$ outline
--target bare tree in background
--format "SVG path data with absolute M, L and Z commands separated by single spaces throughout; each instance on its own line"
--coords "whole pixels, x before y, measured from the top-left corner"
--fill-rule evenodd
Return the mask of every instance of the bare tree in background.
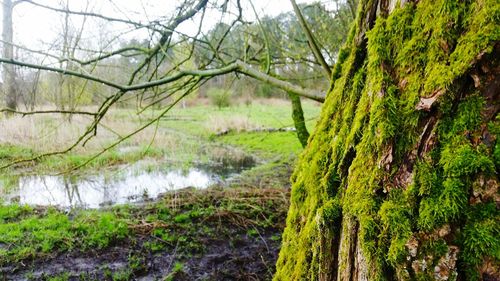
M 93 116 L 93 120 L 84 133 L 70 147 L 35 157 L 35 159 L 46 156 L 68 152 L 79 145 L 84 145 L 97 134 L 98 126 L 110 108 L 119 103 L 133 99 L 137 100 L 139 106 L 138 113 L 161 103 L 168 102 L 156 116 L 113 144 L 105 148 L 96 157 L 159 120 L 177 103 L 212 78 L 227 74 L 244 75 L 274 86 L 281 89 L 294 97 L 294 105 L 300 105 L 300 97 L 322 102 L 325 98 L 326 88 L 322 90 L 307 88 L 298 83 L 284 79 L 270 70 L 272 57 L 268 43 L 264 32 L 260 43 L 244 42 L 245 51 L 237 51 L 231 55 L 230 49 L 236 45 L 227 45 L 232 31 L 250 24 L 243 19 L 242 0 L 226 1 L 192 0 L 183 2 L 175 11 L 172 17 L 139 22 L 126 18 L 116 18 L 93 12 L 71 10 L 68 6 L 61 8 L 50 6 L 31 0 L 26 0 L 25 3 L 59 13 L 65 17 L 73 16 L 93 18 L 110 23 L 118 23 L 139 30 L 145 30 L 151 35 L 146 45 L 135 44 L 116 46 L 110 50 L 97 50 L 92 53 L 87 49 L 84 56 L 77 57 L 78 38 L 70 44 L 66 41 L 64 53 L 45 53 L 25 48 L 28 52 L 43 55 L 57 61 L 58 66 L 14 60 L 4 56 L 0 61 L 7 65 L 16 65 L 56 73 L 62 76 L 82 79 L 86 82 L 108 86 L 116 91 L 103 97 L 97 110 L 90 112 L 77 111 L 76 108 L 60 108 L 56 110 L 32 112 L 28 114 L 51 112 L 86 114 Z M 204 18 L 208 10 L 219 8 L 220 15 L 229 15 L 231 19 L 220 25 L 220 31 L 216 37 L 209 38 L 203 31 Z M 98 70 L 119 57 L 125 58 L 132 67 L 132 71 L 123 69 L 124 75 L 119 79 L 109 79 Z M 305 56 L 306 64 L 321 65 L 326 72 L 329 68 L 311 31 L 305 30 L 310 46 L 317 45 L 311 60 Z M 178 30 L 180 25 L 189 20 L 197 20 L 198 29 L 195 34 L 187 35 Z M 279 66 L 286 62 L 286 58 L 277 58 Z M 198 59 L 200 52 L 206 54 L 202 60 Z M 301 110 L 294 110 L 294 114 L 303 115 Z M 15 112 L 11 107 L 1 110 Z
M 57 107 L 63 110 L 75 111 L 77 107 L 80 96 L 85 90 L 87 82 L 85 80 L 81 86 L 75 77 L 65 76 L 64 73 L 58 73 L 57 78 L 57 86 L 54 90 L 54 99 Z M 67 11 L 64 15 L 62 23 L 62 33 L 60 39 L 60 58 L 72 58 L 76 57 L 76 52 L 79 47 L 83 34 L 87 16 L 83 16 L 80 27 L 74 27 L 70 21 L 70 15 Z M 59 60 L 59 68 L 74 71 L 78 69 L 76 67 L 71 60 Z M 70 0 L 66 0 L 64 4 L 64 10 L 69 11 Z M 89 7 L 89 2 L 87 1 L 85 12 L 87 12 Z M 71 113 L 67 116 L 71 119 Z
M 14 59 L 13 34 L 13 29 L 12 14 L 14 6 L 17 2 L 13 3 L 12 0 L 3 0 L 3 29 L 2 34 L 3 46 L 2 55 L 5 59 L 10 60 Z M 15 79 L 16 81 L 15 64 L 3 63 L 2 75 L 3 81 L 3 90 L 5 97 L 5 104 L 8 109 L 16 110 L 17 106 L 17 90 Z

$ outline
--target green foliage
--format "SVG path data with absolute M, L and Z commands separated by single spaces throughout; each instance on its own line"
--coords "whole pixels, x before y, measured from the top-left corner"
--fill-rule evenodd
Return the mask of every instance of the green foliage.
M 458 177 L 474 174 L 478 172 L 493 173 L 495 169 L 494 163 L 489 155 L 485 154 L 486 150 L 482 145 L 474 148 L 469 144 L 460 145 L 452 142 L 449 146 L 446 146 L 442 149 L 440 163 L 442 165 L 444 174 L 445 176 Z
M 73 226 L 74 231 L 83 237 L 86 237 L 85 242 L 82 246 L 84 249 L 97 248 L 104 248 L 117 239 L 124 239 L 129 233 L 127 222 L 117 218 L 115 214 L 103 212 L 86 212 L 79 216 L 77 221 Z
M 0 209 L 0 223 L 6 223 L 13 220 L 16 220 L 25 216 L 33 212 L 33 208 L 29 206 L 25 205 L 9 205 L 1 208 Z
M 191 221 L 190 215 L 186 213 L 183 213 L 178 215 L 174 218 L 174 221 L 177 223 L 187 223 Z
M 210 88 L 207 94 L 212 104 L 213 105 L 220 109 L 231 106 L 231 92 L 227 90 L 223 89 L 214 88 Z
M 117 272 L 114 272 L 112 275 L 112 280 L 115 281 L 125 281 L 130 280 L 132 274 L 130 270 L 128 269 L 124 269 Z
M 51 277 L 50 277 L 46 280 L 49 281 L 68 281 L 70 277 L 69 273 L 63 273 L 57 276 Z
M 416 168 L 415 179 L 415 183 L 418 188 L 418 195 L 423 196 L 427 196 L 439 188 L 440 184 L 439 181 L 439 177 L 436 170 L 430 163 L 426 162 L 417 162 Z
M 260 83 L 257 87 L 255 93 L 256 96 L 258 97 L 269 98 L 276 95 L 273 94 L 278 91 L 278 89 L 266 83 Z
M 493 150 L 493 157 L 495 165 L 496 172 L 499 173 L 500 171 L 500 141 L 497 136 L 497 138 Z M 496 115 L 496 120 L 488 124 L 488 128 L 492 135 L 499 136 L 500 134 L 500 115 Z
M 250 229 L 247 231 L 247 235 L 251 236 L 256 237 L 260 234 L 259 233 L 257 229 Z
M 214 132 L 208 129 L 207 125 L 218 119 L 231 120 L 234 118 L 247 118 L 249 123 L 257 127 L 270 128 L 277 128 L 294 126 L 291 117 L 291 108 L 289 102 L 275 102 L 258 100 L 250 105 L 234 105 L 223 110 L 216 110 L 217 108 L 213 106 L 195 106 L 182 109 L 176 107 L 172 110 L 171 114 L 176 117 L 190 119 L 189 121 L 174 120 L 162 122 L 162 125 L 175 130 L 179 130 L 185 133 L 198 137 L 208 138 L 213 137 Z M 307 124 L 309 128 L 313 128 L 321 106 L 312 102 L 303 102 L 302 104 L 305 116 L 308 120 Z
M 380 220 L 382 224 L 380 236 L 382 241 L 384 241 L 384 245 L 389 245 L 387 256 L 388 261 L 392 264 L 395 265 L 403 261 L 406 255 L 406 250 L 405 245 L 412 233 L 412 208 L 408 203 L 403 193 L 399 190 L 394 190 L 390 195 L 390 199 L 385 201 L 381 206 L 379 212 Z M 379 250 L 384 251 L 385 247 Z
M 431 230 L 441 225 L 459 217 L 459 215 L 463 212 L 467 202 L 467 192 L 463 183 L 460 179 L 452 178 L 448 178 L 443 183 L 439 191 L 435 194 L 423 199 L 420 204 L 419 215 L 419 219 L 418 223 L 421 228 L 425 230 Z
M 267 133 L 241 133 L 229 134 L 222 137 L 222 141 L 231 144 L 246 148 L 248 151 L 256 153 L 266 158 L 276 155 L 281 155 L 285 157 L 291 155 L 295 155 L 302 151 L 302 147 L 294 132 L 271 132 Z
M 175 280 L 175 279 L 178 274 L 182 273 L 184 269 L 184 265 L 182 263 L 178 262 L 176 262 L 173 267 L 171 271 L 164 280 L 165 281 L 171 281 Z
M 25 148 L 13 145 L 5 144 L 7 145 L 4 144 L 0 145 L 0 163 L 4 162 L 3 161 L 7 162 L 7 160 L 11 161 L 25 158 L 30 157 L 33 155 L 33 151 L 29 148 Z
M 279 235 L 273 235 L 271 238 L 271 240 L 276 241 L 280 241 L 281 240 L 281 236 Z

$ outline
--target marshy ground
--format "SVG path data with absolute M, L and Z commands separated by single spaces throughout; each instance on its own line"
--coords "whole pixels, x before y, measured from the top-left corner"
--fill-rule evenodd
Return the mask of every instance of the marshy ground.
M 169 194 L 156 202 L 140 205 L 122 205 L 99 211 L 77 210 L 65 212 L 50 208 L 37 208 L 13 206 L 2 208 L 3 223 L 0 228 L 2 255 L 0 262 L 3 280 L 268 280 L 273 273 L 288 203 L 288 191 L 281 189 L 233 189 L 186 190 Z
M 290 105 L 280 100 L 272 102 L 257 102 L 220 109 L 204 105 L 177 109 L 157 125 L 131 138 L 75 171 L 72 169 L 84 164 L 103 148 L 145 120 L 138 118 L 129 110 L 118 110 L 111 113 L 101 129 L 101 133 L 84 148 L 78 148 L 69 153 L 28 162 L 9 168 L 2 174 L 0 186 L 4 203 L 0 207 L 0 280 L 269 280 L 273 274 L 288 206 L 288 182 L 292 165 L 302 148 L 293 131 L 267 131 L 262 129 L 291 127 Z M 34 204 L 23 195 L 27 178 L 54 177 L 67 180 L 70 192 L 86 191 L 79 182 L 87 178 L 103 177 L 108 186 L 119 181 L 119 174 L 139 164 L 139 173 L 153 176 L 160 171 L 189 171 L 194 168 L 202 170 L 218 179 L 207 186 L 196 186 L 192 183 L 152 194 L 149 189 L 129 201 L 107 200 L 104 204 L 90 205 L 80 199 L 66 205 L 62 203 Z M 68 145 L 85 127 L 85 117 L 75 117 L 69 122 L 62 116 L 33 117 L 0 119 L 0 127 L 6 129 L 0 140 L 0 161 L 2 165 Z M 307 103 L 304 108 L 311 127 L 319 110 L 318 105 Z M 106 186 L 101 193 L 117 197 L 118 191 Z M 54 195 L 56 191 L 45 186 L 36 194 Z M 7 131 L 15 122 L 18 130 Z M 114 127 L 112 133 L 103 126 Z M 118 187 L 127 189 L 126 183 Z

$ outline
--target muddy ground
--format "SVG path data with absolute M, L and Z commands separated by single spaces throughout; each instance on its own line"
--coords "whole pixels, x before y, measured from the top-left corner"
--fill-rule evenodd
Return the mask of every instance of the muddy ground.
M 193 209 L 211 208 L 215 210 L 188 222 L 172 221 L 148 223 L 143 220 L 144 216 L 140 206 L 134 215 L 137 219 L 135 224 L 130 226 L 133 234 L 123 239 L 118 239 L 103 249 L 82 251 L 76 249 L 39 256 L 35 258 L 0 265 L 0 280 L 182 280 L 271 280 L 280 245 L 280 240 L 286 215 L 288 192 L 283 190 L 256 192 L 246 190 L 240 194 L 236 191 L 210 191 L 201 196 L 197 193 L 196 200 L 188 199 L 184 202 L 177 213 L 184 213 Z M 165 201 L 155 202 L 155 206 L 173 203 L 171 198 Z M 163 240 L 166 232 L 175 239 Z M 180 197 L 189 198 L 189 192 Z M 155 208 L 150 206 L 146 213 Z
M 220 233 L 219 238 L 213 237 L 200 241 L 204 248 L 202 253 L 195 253 L 191 255 L 184 253 L 176 253 L 176 248 L 169 248 L 158 253 L 154 253 L 142 246 L 143 242 L 135 243 L 125 241 L 102 251 L 88 252 L 84 253 L 76 252 L 65 253 L 44 261 L 34 260 L 8 266 L 2 268 L 3 280 L 49 280 L 56 276 L 70 280 L 118 280 L 121 271 L 123 276 L 130 270 L 129 257 L 140 259 L 141 266 L 132 270 L 130 275 L 123 280 L 163 280 L 169 277 L 173 280 L 270 280 L 272 275 L 279 248 L 279 241 L 272 241 L 271 236 L 280 234 L 280 230 L 275 230 L 263 230 L 260 236 L 256 237 L 248 235 L 243 231 L 238 230 L 227 233 Z M 176 263 L 182 263 L 182 269 L 173 272 Z

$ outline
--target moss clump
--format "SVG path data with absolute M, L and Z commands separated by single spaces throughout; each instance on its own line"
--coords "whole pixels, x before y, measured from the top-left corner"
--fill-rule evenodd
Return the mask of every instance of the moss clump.
M 384 241 L 383 246 L 389 245 L 389 248 L 380 249 L 380 251 L 387 251 L 387 260 L 392 264 L 396 265 L 404 261 L 407 253 L 405 245 L 412 234 L 412 218 L 413 220 L 412 208 L 403 194 L 400 190 L 394 190 L 390 195 L 390 199 L 385 201 L 381 206 L 378 214 L 382 225 L 380 232 L 380 239 Z
M 377 1 L 365 0 L 360 3 L 357 20 L 335 67 L 331 91 L 328 95 L 318 123 L 292 177 L 292 198 L 276 273 L 275 280 L 311 280 L 337 278 L 335 267 L 342 278 L 348 278 L 353 248 L 362 254 L 368 280 L 381 280 L 397 278 L 432 280 L 436 278 L 434 268 L 448 266 L 449 279 L 461 274 L 474 275 L 486 259 L 498 264 L 498 255 L 484 251 L 488 247 L 497 251 L 500 241 L 491 238 L 497 235 L 499 213 L 490 211 L 481 216 L 474 210 L 482 205 L 492 204 L 492 198 L 483 198 L 480 203 L 475 203 L 473 185 L 481 177 L 498 184 L 498 116 L 488 117 L 484 114 L 489 102 L 484 85 L 476 87 L 468 74 L 480 63 L 489 63 L 498 68 L 498 44 L 500 37 L 500 2 L 492 0 L 460 1 L 428 0 L 397 4 L 393 11 L 385 13 Z M 378 9 L 378 16 L 374 22 L 369 22 L 370 13 Z M 486 127 L 491 137 L 484 138 Z M 423 268 L 418 266 L 424 259 L 426 264 Z M 333 212 L 325 212 L 331 204 Z
M 500 237 L 500 213 L 494 204 L 490 203 L 470 208 L 467 214 L 467 218 L 468 222 L 465 226 L 461 235 L 462 253 L 462 258 L 467 275 L 468 280 L 479 280 L 478 267 L 482 263 L 484 259 L 500 260 L 500 244 L 498 241 L 498 237 Z

